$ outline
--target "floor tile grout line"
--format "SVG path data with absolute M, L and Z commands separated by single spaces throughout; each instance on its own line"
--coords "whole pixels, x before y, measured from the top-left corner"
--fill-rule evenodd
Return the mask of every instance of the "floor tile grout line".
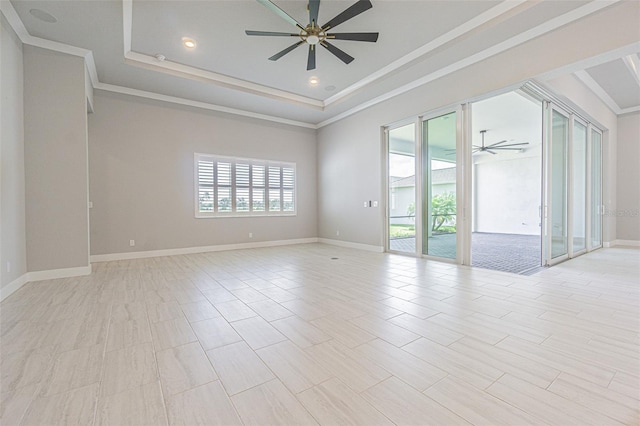
M 147 324 L 151 335 L 153 355 L 155 367 L 155 372 L 157 379 L 155 382 L 159 388 L 162 403 L 163 411 L 165 415 L 165 421 L 168 426 L 169 423 L 169 414 L 167 405 L 165 399 L 163 386 L 159 369 L 159 364 L 157 358 L 157 352 L 155 343 L 153 337 L 151 323 L 148 312 L 145 306 Z
M 108 318 L 107 331 L 105 335 L 105 339 L 103 347 L 102 362 L 96 396 L 92 425 L 95 425 L 97 418 L 97 414 L 99 407 L 99 403 L 102 396 L 102 388 L 105 370 L 106 368 L 106 360 L 107 348 L 109 336 L 111 329 L 113 309 L 113 300 L 110 304 Z

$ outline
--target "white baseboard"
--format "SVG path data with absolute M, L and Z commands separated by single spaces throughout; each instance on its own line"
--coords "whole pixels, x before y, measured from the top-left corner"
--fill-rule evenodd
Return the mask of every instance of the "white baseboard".
M 612 247 L 617 246 L 636 247 L 640 247 L 640 241 L 638 240 L 618 240 L 620 239 L 612 241 L 609 246 Z
M 61 269 L 37 271 L 27 272 L 12 282 L 0 289 L 0 301 L 5 299 L 18 290 L 25 284 L 29 282 L 48 280 L 80 276 L 90 275 L 92 270 L 91 265 L 83 267 L 65 268 Z
M 5 299 L 18 290 L 25 284 L 29 281 L 27 272 L 7 285 L 0 289 L 0 301 Z
M 86 266 L 51 270 L 36 271 L 32 271 L 27 274 L 29 283 L 30 282 L 64 278 L 90 275 L 92 271 L 91 265 Z
M 357 249 L 375 252 L 384 252 L 384 247 L 364 244 L 345 241 L 337 240 L 322 238 L 318 238 L 318 242 L 326 244 L 349 248 Z
M 232 250 L 259 248 L 289 245 L 315 243 L 319 240 L 314 237 L 308 238 L 258 242 L 249 243 L 229 244 L 210 246 L 192 247 L 173 249 L 168 249 L 134 252 L 117 253 L 97 255 L 90 255 L 90 263 L 124 260 L 158 257 L 191 254 Z

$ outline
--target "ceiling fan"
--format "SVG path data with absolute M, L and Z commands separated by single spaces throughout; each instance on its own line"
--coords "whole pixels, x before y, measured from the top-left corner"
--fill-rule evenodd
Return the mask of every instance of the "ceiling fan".
M 299 41 L 270 57 L 269 60 L 276 61 L 299 46 L 306 43 L 309 47 L 307 65 L 307 70 L 312 70 L 316 68 L 316 46 L 321 45 L 347 65 L 355 59 L 339 48 L 328 42 L 328 40 L 341 40 L 375 42 L 377 41 L 379 33 L 375 32 L 333 33 L 328 32 L 340 24 L 364 12 L 373 7 L 370 0 L 359 0 L 354 4 L 323 25 L 318 25 L 318 19 L 320 0 L 309 0 L 308 4 L 309 18 L 309 24 L 305 26 L 302 25 L 270 0 L 256 0 L 261 4 L 285 20 L 299 29 L 299 33 L 273 32 L 246 30 L 245 33 L 250 36 L 266 36 L 299 37 Z
M 473 148 L 472 153 L 487 152 L 494 155 L 497 154 L 494 150 L 521 150 L 524 148 L 514 148 L 517 146 L 521 146 L 530 144 L 528 142 L 511 144 L 505 144 L 508 140 L 504 140 L 492 144 L 487 146 L 485 146 L 484 138 L 487 130 L 481 130 L 482 139 L 481 146 L 476 145 L 472 145 Z

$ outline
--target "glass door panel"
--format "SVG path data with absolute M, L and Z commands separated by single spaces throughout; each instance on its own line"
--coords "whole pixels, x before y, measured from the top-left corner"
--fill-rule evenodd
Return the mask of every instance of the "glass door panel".
M 415 185 L 416 181 L 415 176 L 415 123 L 388 130 L 388 186 L 389 190 L 388 199 L 388 249 L 394 251 L 412 253 L 416 253 L 415 222 L 415 206 L 416 194 Z
M 457 190 L 456 181 L 456 164 L 457 116 L 456 111 L 448 114 L 423 121 L 422 138 L 422 216 L 423 242 L 422 253 L 426 255 L 452 259 L 457 259 L 457 239 L 456 208 L 457 204 L 456 195 Z
M 572 229 L 572 256 L 586 249 L 586 197 L 587 185 L 586 181 L 587 175 L 587 126 L 574 119 L 572 143 L 572 163 L 573 167 L 572 174 L 572 218 L 573 222 Z
M 591 244 L 591 248 L 599 248 L 602 244 L 602 157 L 602 134 L 592 129 L 591 134 Z
M 550 259 L 559 260 L 568 255 L 568 199 L 567 195 L 568 183 L 568 156 L 569 134 L 569 117 L 552 108 L 550 151 L 550 189 L 549 193 L 550 197 L 548 201 L 550 206 L 549 217 L 549 230 L 548 228 Z

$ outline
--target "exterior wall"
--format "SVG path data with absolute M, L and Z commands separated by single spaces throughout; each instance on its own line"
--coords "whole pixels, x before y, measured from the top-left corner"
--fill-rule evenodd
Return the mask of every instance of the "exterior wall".
M 521 158 L 511 158 L 501 161 L 493 161 L 476 164 L 475 169 L 475 227 L 474 231 L 478 232 L 532 235 L 540 235 L 540 227 L 539 208 L 541 200 L 541 158 L 533 156 Z

